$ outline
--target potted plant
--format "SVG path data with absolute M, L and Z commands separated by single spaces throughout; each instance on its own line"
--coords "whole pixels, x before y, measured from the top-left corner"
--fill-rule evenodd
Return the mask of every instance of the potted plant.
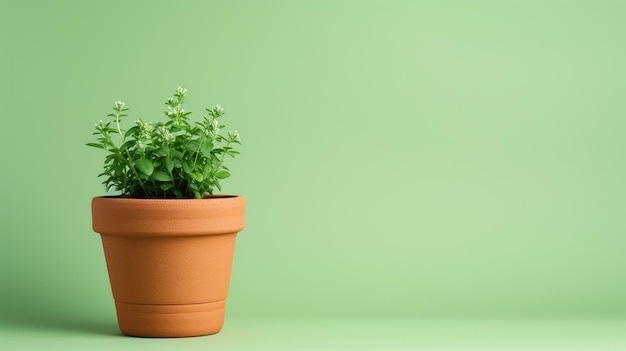
M 101 235 L 120 330 L 127 335 L 149 337 L 177 337 L 206 335 L 219 332 L 223 324 L 236 235 L 244 226 L 245 199 L 240 196 L 214 195 L 215 190 L 221 190 L 220 181 L 230 175 L 225 160 L 238 154 L 234 146 L 241 143 L 239 135 L 236 131 L 221 135 L 223 110 L 219 104 L 207 110 L 207 115 L 199 122 L 192 123 L 183 107 L 187 91 L 179 86 L 174 95 L 167 100 L 166 121 L 153 124 L 138 119 L 129 129 L 122 128 L 128 109 L 122 101 L 115 102 L 109 121 L 96 123 L 97 142 L 86 145 L 105 150 L 103 178 L 107 189 L 116 188 L 120 195 L 95 197 L 92 201 L 93 230 Z

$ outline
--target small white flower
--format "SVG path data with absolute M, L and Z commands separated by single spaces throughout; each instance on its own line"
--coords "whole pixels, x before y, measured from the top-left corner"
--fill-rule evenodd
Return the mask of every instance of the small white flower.
M 164 126 L 161 126 L 157 128 L 156 133 L 161 139 L 167 142 L 173 141 L 175 139 L 174 135 L 167 130 Z
M 177 89 L 177 93 L 180 95 L 186 95 L 187 91 L 187 89 L 185 89 L 180 86 Z
M 123 109 L 125 105 L 125 103 L 123 101 L 119 100 L 114 103 L 114 107 L 119 110 Z
M 223 107 L 219 104 L 217 104 L 212 108 L 213 110 L 214 111 L 219 114 L 222 114 L 224 111 Z
M 238 131 L 234 130 L 236 131 L 229 131 L 229 139 L 233 140 L 234 141 L 240 141 L 240 136 L 238 132 Z
M 210 126 L 210 132 L 215 136 L 219 135 L 220 131 L 219 124 L 218 120 L 214 119 L 213 119 Z

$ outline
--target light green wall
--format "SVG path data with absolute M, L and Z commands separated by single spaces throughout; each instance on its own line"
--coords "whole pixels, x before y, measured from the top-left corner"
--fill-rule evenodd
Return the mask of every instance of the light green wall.
M 0 7 L 0 153 L 1 173 L 0 316 L 112 319 L 114 312 L 99 238 L 90 229 L 90 198 L 104 193 L 96 176 L 100 172 L 102 153 L 86 147 L 95 122 L 106 117 L 114 100 L 123 99 L 135 118 L 162 118 L 163 102 L 179 84 L 189 89 L 188 106 L 198 118 L 203 108 L 220 102 L 227 110 L 228 125 L 241 131 L 243 155 L 230 164 L 235 175 L 223 183 L 225 192 L 242 194 L 248 199 L 247 226 L 238 239 L 228 311 L 230 317 L 473 317 L 626 316 L 626 138 L 626 1 L 264 1 L 4 1 Z

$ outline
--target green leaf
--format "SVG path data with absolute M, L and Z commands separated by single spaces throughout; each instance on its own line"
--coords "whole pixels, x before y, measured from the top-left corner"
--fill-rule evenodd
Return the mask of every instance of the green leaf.
M 124 137 L 127 138 L 140 130 L 139 127 L 140 126 L 134 126 L 127 130 Z
M 212 164 L 210 162 L 206 162 L 208 163 L 204 164 L 203 169 L 204 174 L 209 174 L 212 167 Z
M 183 129 L 177 126 L 173 126 L 171 122 L 173 121 L 168 121 L 170 122 L 166 123 L 167 125 L 171 126 L 170 131 L 172 133 L 176 133 L 183 130 Z
M 164 184 L 160 184 L 160 188 L 164 191 L 166 191 L 174 187 L 174 185 L 170 183 L 162 183 Z
M 131 147 L 135 145 L 136 142 L 133 140 L 128 140 L 130 141 L 126 141 L 120 148 L 121 151 L 124 151 Z
M 182 167 L 185 173 L 190 173 L 192 169 L 191 170 L 191 166 L 188 160 L 183 159 L 182 161 L 181 159 Z
M 143 173 L 149 176 L 153 174 L 154 168 L 153 164 L 151 161 L 144 158 L 140 158 L 142 159 L 137 159 L 135 162 L 135 166 Z
M 172 172 L 172 171 L 174 167 L 174 162 L 168 157 L 169 158 L 165 158 L 165 166 L 168 172 Z
M 190 175 L 194 180 L 198 182 L 202 182 L 204 178 L 204 175 L 200 173 L 191 172 L 193 173 L 189 173 L 189 177 Z
M 208 156 L 212 150 L 214 146 L 213 143 L 207 140 L 207 141 L 204 142 L 202 146 L 202 151 L 205 156 Z
M 219 179 L 223 179 L 226 178 L 230 176 L 230 174 L 229 172 L 225 170 L 222 170 L 218 172 L 214 175 Z
M 171 181 L 171 177 L 166 173 L 162 171 L 155 171 L 152 175 L 152 179 L 153 179 L 157 181 Z
M 197 141 L 191 141 L 186 145 L 186 149 L 193 152 L 197 152 L 199 148 L 200 145 L 199 144 Z
M 103 149 L 107 148 L 104 145 L 95 143 L 88 143 L 85 145 L 92 147 Z

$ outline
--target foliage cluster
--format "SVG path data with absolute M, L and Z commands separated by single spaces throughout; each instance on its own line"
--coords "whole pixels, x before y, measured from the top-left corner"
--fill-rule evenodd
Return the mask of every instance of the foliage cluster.
M 133 126 L 126 130 L 122 128 L 122 122 L 127 116 L 128 109 L 122 101 L 115 102 L 113 108 L 114 112 L 108 115 L 112 120 L 106 123 L 102 121 L 96 124 L 97 142 L 86 145 L 105 150 L 107 154 L 104 161 L 104 171 L 99 176 L 105 177 L 104 184 L 108 189 L 112 187 L 121 192 L 122 196 L 138 198 L 202 198 L 207 194 L 213 194 L 215 189 L 221 190 L 220 181 L 230 176 L 229 168 L 224 165 L 225 158 L 240 154 L 234 149 L 235 144 L 240 144 L 240 137 L 237 131 L 230 131 L 224 136 L 219 133 L 225 126 L 220 122 L 225 112 L 219 104 L 206 109 L 207 115 L 199 122 L 192 123 L 189 118 L 191 112 L 187 112 L 182 108 L 188 91 L 179 86 L 174 95 L 167 100 L 166 122 L 148 123 L 138 119 Z

